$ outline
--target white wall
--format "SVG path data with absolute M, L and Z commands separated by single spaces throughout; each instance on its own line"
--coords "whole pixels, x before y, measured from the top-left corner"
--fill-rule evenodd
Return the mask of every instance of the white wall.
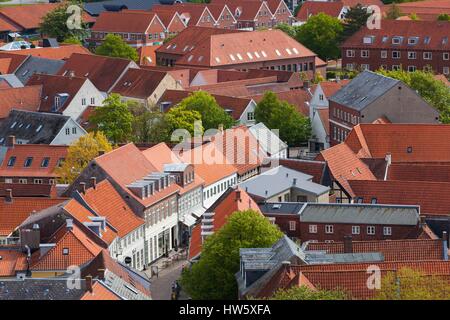
M 70 145 L 71 143 L 87 133 L 78 123 L 71 118 L 70 118 L 63 127 L 50 144 L 51 145 Z M 69 134 L 66 133 L 68 132 Z
M 73 98 L 70 103 L 65 109 L 63 113 L 64 115 L 69 116 L 76 121 L 79 117 L 89 105 L 93 105 L 98 106 L 102 105 L 104 99 L 104 95 L 95 87 L 89 79 L 87 79 L 83 85 Z M 83 104 L 83 99 L 85 99 L 85 104 Z M 91 102 L 92 97 L 94 100 L 92 104 L 92 100 Z
M 253 120 L 248 120 L 248 113 L 253 113 L 254 116 L 254 111 L 256 106 L 256 102 L 253 100 L 252 99 L 243 112 L 239 120 L 239 123 L 245 125 L 250 126 L 255 124 L 255 121 Z
M 231 186 L 235 186 L 237 183 L 237 173 L 235 173 L 222 179 L 210 185 L 204 187 L 203 192 L 203 202 L 204 200 L 203 206 L 207 209 Z M 214 189 L 217 191 L 214 193 Z

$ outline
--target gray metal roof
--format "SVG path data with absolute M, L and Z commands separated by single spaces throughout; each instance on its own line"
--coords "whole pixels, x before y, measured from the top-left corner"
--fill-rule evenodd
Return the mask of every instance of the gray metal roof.
M 305 222 L 325 223 L 362 224 L 403 225 L 416 225 L 419 220 L 420 207 L 411 205 L 395 205 L 373 204 L 348 204 L 326 203 L 306 203 L 282 202 L 280 203 L 266 203 L 259 206 L 261 211 L 266 214 L 291 214 L 299 216 L 300 221 Z
M 164 164 L 163 169 L 164 172 L 184 172 L 184 170 L 190 165 L 186 163 L 172 163 L 170 164 Z
M 267 199 L 275 195 L 292 188 L 304 191 L 304 192 L 316 195 L 321 195 L 329 191 L 329 187 L 318 184 L 311 181 L 313 177 L 295 170 L 281 166 L 276 167 L 261 173 L 261 174 L 242 182 L 239 186 L 247 192 L 256 196 Z M 296 180 L 294 185 L 294 179 Z
M 66 61 L 60 60 L 55 60 L 38 57 L 31 56 L 16 70 L 15 74 L 20 81 L 25 85 L 28 80 L 32 75 L 37 73 L 44 74 L 55 75 L 60 69 L 65 62 Z
M 28 144 L 50 144 L 70 118 L 71 117 L 58 114 L 54 114 L 38 112 L 33 112 L 16 110 L 12 110 L 9 115 L 9 117 L 3 120 L 0 124 L 0 139 L 4 138 L 4 141 L 0 145 L 5 143 L 7 136 L 14 135 L 18 139 L 27 141 Z
M 109 10 L 118 10 L 125 7 L 131 10 L 149 10 L 154 5 L 165 4 L 169 5 L 174 3 L 176 1 L 174 0 L 117 0 L 109 0 L 111 1 L 90 2 L 84 4 L 84 10 L 90 14 L 96 16 L 100 14 L 101 12 L 106 11 L 106 8 L 109 8 Z M 177 2 L 182 2 L 184 1 L 177 0 Z
M 7 74 L 3 75 L 0 75 L 0 81 L 6 81 L 11 87 L 16 88 L 23 87 L 24 85 L 20 80 L 15 74 Z
M 32 278 L 34 279 L 27 278 L 25 279 L 16 279 L 0 280 L 0 300 L 78 300 L 84 295 L 86 286 L 85 285 L 85 280 L 80 280 L 80 288 L 69 289 L 67 283 L 67 279 L 61 278 L 40 279 Z
M 369 71 L 364 71 L 357 76 L 348 84 L 342 88 L 329 98 L 329 100 L 359 111 L 360 111 L 380 97 L 401 81 L 388 77 Z

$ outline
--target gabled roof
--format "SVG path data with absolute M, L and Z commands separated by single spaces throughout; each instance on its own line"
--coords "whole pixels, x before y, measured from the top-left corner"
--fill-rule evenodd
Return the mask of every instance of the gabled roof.
M 57 176 L 55 170 L 57 167 L 60 160 L 65 158 L 67 154 L 68 146 L 57 145 L 33 144 L 18 144 L 11 148 L 8 149 L 0 166 L 0 177 L 45 177 L 54 178 Z M 29 167 L 24 167 L 25 163 L 28 158 L 32 158 L 32 161 Z M 13 165 L 9 166 L 7 165 L 11 158 L 15 158 Z M 45 158 L 48 158 L 47 166 L 43 166 Z
M 450 22 L 446 21 L 395 20 L 384 19 L 384 23 L 381 24 L 381 28 L 377 29 L 369 29 L 365 26 L 350 37 L 342 44 L 343 48 L 355 47 L 364 48 L 391 49 L 395 48 L 402 49 L 411 49 L 412 46 L 415 50 L 448 50 L 450 47 L 450 42 L 445 43 L 444 37 L 448 37 L 448 30 L 450 27 Z M 408 45 L 408 37 L 418 37 L 418 42 L 415 46 Z M 402 42 L 399 44 L 392 44 L 392 37 L 402 37 Z M 364 44 L 363 38 L 369 36 L 373 37 L 373 43 Z M 426 37 L 429 37 L 429 42 L 424 41 Z M 383 42 L 383 37 L 386 37 Z
M 274 29 L 275 30 L 267 30 L 247 32 L 242 32 L 237 36 L 233 34 L 214 34 L 202 41 L 192 50 L 184 54 L 183 57 L 176 61 L 176 65 L 182 65 L 212 67 L 250 63 L 261 61 L 268 61 L 299 58 L 316 56 L 317 55 L 295 40 L 284 33 L 283 31 Z M 182 34 L 180 33 L 177 38 Z
M 65 116 L 58 114 L 17 110 L 12 110 L 7 118 L 3 120 L 0 126 L 0 140 L 3 139 L 0 144 L 4 145 L 8 136 L 13 135 L 18 139 L 27 141 L 28 144 L 50 144 L 68 121 L 70 120 L 70 116 Z
M 176 3 L 170 6 L 162 4 L 160 5 L 155 5 L 152 7 L 152 11 L 158 14 L 161 12 L 169 12 L 174 13 L 176 12 L 181 15 L 184 15 L 189 18 L 187 25 L 190 26 L 196 26 L 200 21 L 200 19 L 203 15 L 205 11 L 212 14 L 211 15 L 213 19 L 212 22 L 214 22 L 215 17 L 206 4 L 200 3 Z
M 353 252 L 381 252 L 384 256 L 385 262 L 396 261 L 432 261 L 443 260 L 443 254 L 445 249 L 442 239 L 431 240 L 411 239 L 405 240 L 394 240 L 356 241 L 352 241 L 352 246 Z M 324 250 L 330 253 L 344 253 L 344 242 L 338 242 L 329 243 L 321 242 L 308 242 L 306 249 L 311 251 Z
M 441 215 L 446 216 L 450 215 L 450 182 L 432 182 L 420 181 L 416 182 L 410 181 L 397 181 L 393 180 L 381 181 L 350 180 L 349 184 L 356 198 L 361 198 L 363 202 L 367 203 L 376 197 L 377 203 L 390 204 L 397 204 L 420 205 L 421 213 L 425 215 Z
M 34 85 L 42 85 L 42 99 L 40 109 L 40 111 L 47 112 L 63 112 L 65 109 L 71 102 L 74 97 L 80 90 L 87 80 L 87 79 L 79 77 L 66 77 L 58 75 L 53 75 L 35 74 L 27 81 L 27 86 Z M 60 98 L 60 105 L 58 108 L 55 104 L 55 97 L 58 95 L 62 95 Z
M 261 147 L 269 156 L 273 156 L 280 152 L 284 150 L 288 147 L 286 143 L 281 140 L 276 134 L 261 122 L 250 127 L 249 130 L 259 143 Z
M 106 179 L 96 184 L 95 188 L 88 188 L 84 194 L 80 194 L 81 197 L 91 209 L 95 211 L 100 217 L 106 217 L 107 223 L 113 226 L 119 236 L 122 237 L 135 230 L 146 222 L 137 216 L 135 214 L 108 180 Z
M 211 3 L 216 4 L 226 4 L 234 15 L 236 14 L 236 10 L 239 9 L 240 13 L 239 17 L 235 18 L 239 21 L 253 21 L 257 19 L 257 15 L 263 5 L 263 1 L 255 0 L 212 0 Z M 268 7 L 271 16 L 274 12 L 270 12 L 271 9 Z
M 0 278 L 5 277 L 15 277 L 17 269 L 22 271 L 23 267 L 21 262 L 26 259 L 26 254 L 20 251 L 20 248 L 0 247 Z M 1 296 L 1 289 L 0 291 L 0 298 Z
M 364 71 L 354 78 L 350 83 L 343 87 L 329 98 L 327 99 L 344 106 L 360 111 L 388 92 L 392 88 L 397 85 L 401 81 L 388 77 L 369 71 Z
M 92 286 L 92 291 L 86 291 L 84 295 L 82 296 L 80 300 L 121 300 L 119 296 L 118 296 L 105 285 L 101 282 L 96 280 Z
M 12 109 L 27 111 L 38 111 L 40 106 L 41 100 L 40 102 L 42 88 L 39 84 L 35 86 L 32 86 L 13 88 L 0 89 L 0 119 L 8 117 Z
M 131 61 L 126 59 L 82 54 L 75 53 L 67 60 L 65 64 L 60 70 L 58 74 L 66 76 L 82 77 L 87 78 L 102 92 L 106 92 L 112 88 L 112 87 L 129 66 L 136 65 Z
M 152 12 L 139 10 L 122 10 L 124 11 L 115 12 L 105 11 L 100 14 L 91 30 L 97 32 L 112 32 L 110 33 L 118 32 L 141 33 L 141 34 L 146 33 L 150 25 L 154 19 L 156 15 Z
M 12 202 L 7 202 L 5 198 L 0 198 L 0 236 L 8 236 L 24 221 L 33 213 L 58 204 L 66 200 L 64 199 L 53 199 L 38 197 L 29 197 L 19 198 L 13 196 Z
M 23 84 L 26 84 L 31 76 L 37 73 L 40 74 L 48 74 L 53 75 L 57 73 L 65 62 L 61 60 L 56 60 L 38 57 L 31 56 L 16 70 L 15 74 Z
M 327 98 L 331 97 L 333 95 L 339 90 L 350 82 L 352 80 L 341 80 L 337 81 L 323 81 L 318 84 L 318 86 L 320 86 L 326 97 Z M 331 2 L 325 2 L 328 3 L 333 3 Z
M 301 21 L 306 21 L 310 16 L 320 14 L 318 13 L 323 13 L 329 16 L 338 18 L 341 12 L 345 5 L 340 1 L 327 2 L 317 1 L 305 1 L 301 6 L 298 12 L 296 17 Z
M 21 64 L 25 62 L 29 57 L 28 55 L 20 55 L 9 52 L 4 52 L 0 51 L 0 61 L 1 69 L 2 73 L 7 74 L 13 74 Z
M 146 99 L 152 96 L 154 92 L 168 74 L 167 72 L 149 70 L 141 69 L 128 69 L 117 84 L 112 88 L 111 92 L 120 94 L 122 96 L 126 97 L 130 97 L 142 99 Z

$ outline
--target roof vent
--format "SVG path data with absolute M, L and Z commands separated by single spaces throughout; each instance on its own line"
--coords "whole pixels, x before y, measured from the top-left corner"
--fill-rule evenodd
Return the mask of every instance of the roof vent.
M 407 149 L 407 153 L 412 153 L 412 150 L 413 152 L 412 146 L 408 146 Z

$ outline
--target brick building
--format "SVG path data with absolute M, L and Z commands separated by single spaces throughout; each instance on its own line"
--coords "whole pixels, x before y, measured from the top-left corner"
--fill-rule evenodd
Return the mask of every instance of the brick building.
M 351 70 L 355 69 L 362 70 L 375 70 L 382 68 L 389 70 L 403 69 L 408 71 L 423 70 L 431 70 L 437 73 L 448 75 L 450 74 L 450 46 L 449 42 L 450 32 L 450 22 L 442 21 L 427 21 L 381 20 L 381 29 L 369 29 L 365 27 L 362 28 L 352 36 L 345 41 L 342 46 L 342 66 L 347 69 Z

